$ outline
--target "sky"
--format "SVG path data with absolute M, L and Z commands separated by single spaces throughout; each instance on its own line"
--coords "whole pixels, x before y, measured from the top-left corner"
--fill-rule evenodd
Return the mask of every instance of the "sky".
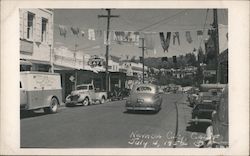
M 161 57 L 165 56 L 169 57 L 175 55 L 184 55 L 187 53 L 192 52 L 200 46 L 204 48 L 203 42 L 201 41 L 208 39 L 207 32 L 208 28 L 210 28 L 213 21 L 213 9 L 200 9 L 111 9 L 111 15 L 119 15 L 119 18 L 111 18 L 110 26 L 110 30 L 125 31 L 131 31 L 148 32 L 153 33 L 153 39 L 155 44 L 155 50 L 146 50 L 145 57 Z M 107 18 L 98 18 L 98 15 L 107 15 L 107 11 L 104 9 L 54 9 L 54 48 L 65 47 L 73 51 L 76 43 L 78 53 L 84 53 L 94 55 L 100 55 L 104 56 L 105 52 L 104 37 L 100 37 L 93 41 L 88 40 L 87 33 L 87 29 L 97 29 L 106 30 Z M 109 53 L 116 56 L 124 57 L 128 54 L 130 58 L 133 56 L 140 56 L 142 52 L 142 49 L 134 45 L 111 43 Z M 161 45 L 159 34 L 160 31 L 165 33 L 170 32 L 179 32 L 180 36 L 180 45 L 177 44 L 173 45 L 172 36 L 168 52 L 164 52 Z M 227 9 L 218 9 L 218 23 L 227 26 L 228 24 L 228 13 Z M 85 32 L 85 36 L 76 37 L 69 28 L 72 27 L 77 27 Z M 67 33 L 66 37 L 60 36 L 59 29 L 59 25 L 64 25 L 67 29 Z M 187 42 L 185 34 L 186 31 L 190 31 L 193 42 L 191 44 Z M 200 38 L 197 37 L 197 30 L 204 30 L 204 36 Z

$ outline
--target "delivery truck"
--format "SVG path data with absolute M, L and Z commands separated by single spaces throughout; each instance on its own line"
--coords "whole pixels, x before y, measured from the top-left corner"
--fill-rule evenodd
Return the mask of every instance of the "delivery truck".
M 60 74 L 56 73 L 38 72 L 30 71 L 26 71 L 24 72 L 20 72 L 20 109 L 23 110 L 30 110 L 43 109 L 45 113 L 56 113 L 62 101 L 62 91 Z

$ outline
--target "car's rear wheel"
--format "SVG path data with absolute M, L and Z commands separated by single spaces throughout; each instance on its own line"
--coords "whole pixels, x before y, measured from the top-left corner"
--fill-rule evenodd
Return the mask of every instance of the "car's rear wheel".
M 53 97 L 50 102 L 50 106 L 45 108 L 44 107 L 44 112 L 47 113 L 56 113 L 58 111 L 58 107 L 59 105 L 58 100 L 54 97 Z
M 89 98 L 87 97 L 83 100 L 82 105 L 84 106 L 88 106 L 89 104 Z

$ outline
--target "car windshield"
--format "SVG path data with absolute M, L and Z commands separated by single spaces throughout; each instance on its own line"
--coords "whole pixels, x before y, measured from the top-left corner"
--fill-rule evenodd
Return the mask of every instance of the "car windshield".
M 86 86 L 77 86 L 77 88 L 75 89 L 80 90 L 87 90 L 89 88 Z
M 152 93 L 152 88 L 147 86 L 141 86 L 136 88 L 136 92 L 145 93 Z

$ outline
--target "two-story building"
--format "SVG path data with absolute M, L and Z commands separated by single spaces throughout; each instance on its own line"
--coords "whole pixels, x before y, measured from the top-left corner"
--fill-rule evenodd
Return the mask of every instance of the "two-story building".
M 53 37 L 53 9 L 20 9 L 19 12 L 20 26 L 19 24 L 20 36 L 20 71 L 30 70 L 35 71 L 43 71 L 47 72 L 52 70 L 52 65 Z

